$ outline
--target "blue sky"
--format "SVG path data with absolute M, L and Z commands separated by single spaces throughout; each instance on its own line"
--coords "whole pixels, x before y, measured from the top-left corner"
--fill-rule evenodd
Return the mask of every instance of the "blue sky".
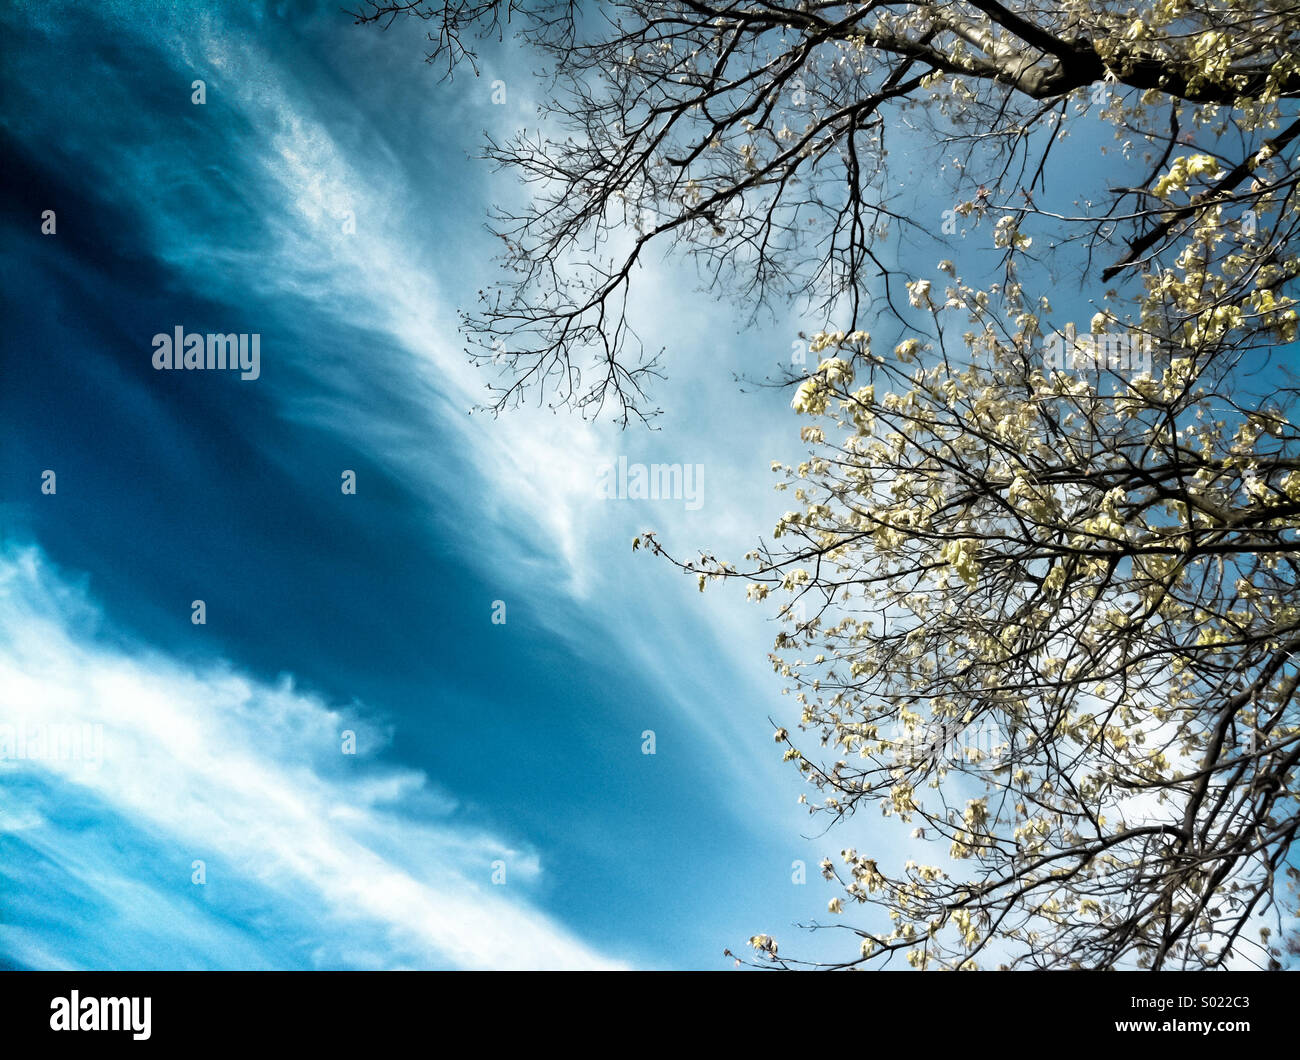
M 0 383 L 0 705 L 10 725 L 103 725 L 102 761 L 0 761 L 0 963 L 40 968 L 726 967 L 721 950 L 816 915 L 828 898 L 815 864 L 836 841 L 807 840 L 796 772 L 780 764 L 767 719 L 783 705 L 765 656 L 775 627 L 735 593 L 705 593 L 629 544 L 647 526 L 678 545 L 738 553 L 782 511 L 767 464 L 799 444 L 783 392 L 737 388 L 730 373 L 775 370 L 799 324 L 763 322 L 748 331 L 672 263 L 652 263 L 640 290 L 671 349 L 660 430 L 628 432 L 530 408 L 498 420 L 466 413 L 483 395 L 484 375 L 466 363 L 455 312 L 495 275 L 485 209 L 515 189 L 471 158 L 485 130 L 515 129 L 533 116 L 532 85 L 511 75 L 506 106 L 490 103 L 492 71 L 442 84 L 425 64 L 418 26 L 358 30 L 331 5 L 102 5 L 71 18 L 41 4 L 6 9 L 3 59 L 7 345 Z M 151 336 L 175 328 L 261 334 L 261 378 L 153 371 Z M 705 503 L 604 501 L 595 488 L 599 465 L 618 458 L 705 465 Z M 809 884 L 791 884 L 792 860 L 807 860 Z M 358 733 L 358 755 L 340 753 L 342 730 Z M 357 495 L 340 493 L 341 470 L 356 470 Z M 207 624 L 190 623 L 193 599 L 206 601 Z M 192 80 L 206 81 L 207 104 L 191 103 Z M 57 494 L 39 491 L 45 469 L 57 472 Z M 655 730 L 657 754 L 641 754 L 643 730 Z M 56 235 L 38 230 L 45 209 L 57 214 Z M 506 625 L 491 624 L 493 600 L 506 602 Z M 191 882 L 194 860 L 206 862 L 206 884 Z
M 721 952 L 760 932 L 788 939 L 832 897 L 816 862 L 850 844 L 904 857 L 908 827 L 867 816 L 830 836 L 811 835 L 796 770 L 781 764 L 767 719 L 793 720 L 766 658 L 776 627 L 738 591 L 707 591 L 629 545 L 648 526 L 681 555 L 700 547 L 738 558 L 786 509 L 768 464 L 802 454 L 788 392 L 736 384 L 788 366 L 792 339 L 823 324 L 778 312 L 755 320 L 708 293 L 681 261 L 650 259 L 638 276 L 632 313 L 667 358 L 656 431 L 628 430 L 528 406 L 499 419 L 469 414 L 488 378 L 465 360 L 456 314 L 497 276 L 486 211 L 520 190 L 474 157 L 485 131 L 499 136 L 535 122 L 537 89 L 510 43 L 485 50 L 482 75 L 443 81 L 425 63 L 421 24 L 399 22 L 387 33 L 355 28 L 334 4 L 303 4 L 100 4 L 72 15 L 46 4 L 9 4 L 0 16 L 10 46 L 0 52 L 5 346 L 0 373 L 0 725 L 102 725 L 101 760 L 0 760 L 0 965 L 39 968 L 727 967 Z M 175 329 L 261 335 L 261 377 L 153 370 L 151 338 Z M 704 465 L 703 504 L 602 499 L 598 471 L 618 459 Z M 1081 124 L 1057 154 L 1054 205 L 1121 179 L 1106 123 Z M 896 150 L 897 177 L 932 231 L 944 207 L 932 162 Z M 1057 321 L 1087 322 L 1095 308 L 1066 257 L 1050 288 Z M 977 273 L 997 260 L 984 232 L 958 259 Z M 929 247 L 898 263 L 909 275 L 935 275 Z M 341 494 L 342 470 L 356 471 L 357 495 Z M 42 211 L 56 211 L 57 234 L 41 235 Z M 57 494 L 41 494 L 42 471 L 57 472 Z M 207 624 L 191 624 L 192 600 L 205 600 Z M 357 733 L 357 755 L 340 753 L 344 730 Z M 807 863 L 807 884 L 791 883 L 793 861 Z M 206 82 L 206 104 L 191 103 L 193 80 Z M 490 100 L 496 78 L 509 89 L 504 106 Z

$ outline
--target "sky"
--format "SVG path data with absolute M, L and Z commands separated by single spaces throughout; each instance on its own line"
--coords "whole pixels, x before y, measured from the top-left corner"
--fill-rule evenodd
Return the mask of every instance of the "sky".
M 518 189 L 474 157 L 484 133 L 522 128 L 537 112 L 526 64 L 506 46 L 491 53 L 509 87 L 505 105 L 491 103 L 492 70 L 443 83 L 426 64 L 420 26 L 359 29 L 332 4 L 103 4 L 71 14 L 62 5 L 6 4 L 1 70 L 6 344 L 0 367 L 0 718 L 10 733 L 85 733 L 79 752 L 0 759 L 0 966 L 23 968 L 725 968 L 724 949 L 816 917 L 831 894 L 815 866 L 840 841 L 811 833 L 797 772 L 781 762 L 768 720 L 788 705 L 766 658 L 776 626 L 737 592 L 708 592 L 630 544 L 647 527 L 676 548 L 739 556 L 783 511 L 768 464 L 798 455 L 788 393 L 736 384 L 732 373 L 768 374 L 786 358 L 799 321 L 744 322 L 671 261 L 651 261 L 638 294 L 669 351 L 655 432 L 527 408 L 496 419 L 475 412 L 488 379 L 466 361 L 456 315 L 496 275 L 486 210 Z M 153 336 L 175 330 L 260 335 L 260 374 L 155 371 Z M 700 501 L 603 499 L 598 469 L 618 459 L 704 466 Z
M 735 585 L 708 589 L 630 544 L 649 527 L 679 556 L 701 549 L 738 560 L 791 503 L 772 489 L 771 463 L 803 457 L 789 391 L 749 384 L 786 370 L 796 336 L 822 326 L 781 305 L 756 318 L 707 291 L 681 259 L 650 257 L 637 275 L 631 312 L 652 346 L 666 349 L 654 431 L 528 406 L 495 418 L 476 411 L 491 375 L 467 362 L 457 314 L 499 276 L 487 212 L 521 190 L 476 156 L 484 139 L 536 126 L 538 96 L 529 61 L 509 40 L 484 49 L 481 73 L 444 80 L 426 62 L 422 23 L 398 20 L 387 32 L 354 26 L 336 3 L 141 3 L 11 4 L 0 10 L 0 133 L 3 173 L 0 387 L 0 752 L 17 733 L 78 734 L 76 754 L 0 753 L 0 967 L 53 969 L 724 968 L 756 933 L 788 940 L 835 896 L 816 865 L 848 845 L 904 858 L 910 826 L 866 814 L 826 836 L 796 801 L 807 790 L 771 735 L 795 713 L 766 657 L 778 626 Z M 258 375 L 154 369 L 154 336 L 185 332 L 258 335 Z M 1108 124 L 1073 125 L 1046 208 L 1122 179 Z M 620 460 L 696 467 L 697 499 L 606 499 L 600 471 Z M 925 228 L 940 228 L 945 176 L 905 146 L 891 152 L 901 202 Z M 1097 305 L 1068 255 L 1056 256 L 1051 291 L 1058 318 L 1086 325 Z M 986 233 L 955 239 L 973 278 L 998 260 Z M 939 281 L 933 261 L 904 245 L 892 266 Z M 800 957 L 845 952 L 830 931 L 798 939 Z

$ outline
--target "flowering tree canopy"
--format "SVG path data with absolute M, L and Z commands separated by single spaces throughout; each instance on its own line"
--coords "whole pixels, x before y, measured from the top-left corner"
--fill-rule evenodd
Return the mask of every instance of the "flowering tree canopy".
M 870 807 L 904 823 L 929 858 L 894 866 L 852 848 L 822 866 L 844 889 L 829 911 L 856 942 L 836 966 L 877 965 L 900 953 L 916 967 L 1206 967 L 1277 964 L 1297 873 L 1300 645 L 1300 449 L 1285 361 L 1295 355 L 1300 12 L 1282 0 L 1016 3 L 617 3 L 374 3 L 357 17 L 378 22 L 404 13 L 432 21 L 435 61 L 474 63 L 471 35 L 513 25 L 543 56 L 553 85 L 546 132 L 488 146 L 489 156 L 535 185 L 528 209 L 498 218 L 513 278 L 466 321 L 489 359 L 510 343 L 499 409 L 538 388 L 553 400 L 638 418 L 656 367 L 628 327 L 625 296 L 648 246 L 662 242 L 695 259 L 706 279 L 760 305 L 793 300 L 813 320 L 815 365 L 788 378 L 809 456 L 801 465 L 774 467 L 796 503 L 745 561 L 674 560 L 701 580 L 744 579 L 753 599 L 777 599 L 787 623 L 771 659 L 799 706 L 775 735 L 816 791 L 809 810 L 835 825 Z M 1096 290 L 1091 321 L 1063 327 L 1051 303 L 1067 270 Z M 893 166 L 929 164 L 941 202 L 930 216 L 900 194 Z M 799 964 L 761 934 L 752 939 L 760 963 Z M 966 232 L 987 248 L 953 263 L 943 252 Z M 1072 142 L 1108 160 L 1106 168 L 1080 166 Z M 931 266 L 908 272 L 903 259 L 932 247 Z M 1100 126 L 1119 146 L 1097 145 Z

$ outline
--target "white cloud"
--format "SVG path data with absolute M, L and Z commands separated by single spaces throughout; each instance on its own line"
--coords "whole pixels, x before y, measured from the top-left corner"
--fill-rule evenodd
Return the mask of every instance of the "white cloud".
M 21 771 L 80 792 L 87 807 L 104 806 L 112 815 L 100 827 L 115 828 L 113 817 L 167 838 L 186 867 L 196 857 L 254 887 L 270 889 L 311 910 L 324 931 L 347 932 L 349 941 L 331 952 L 356 952 L 373 940 L 375 952 L 404 955 L 422 965 L 479 968 L 581 968 L 618 966 L 514 896 L 540 871 L 536 856 L 444 819 L 416 821 L 397 811 L 427 785 L 421 772 L 382 768 L 341 753 L 339 734 L 344 728 L 358 728 L 362 750 L 374 751 L 375 734 L 287 681 L 267 686 L 228 667 L 195 669 L 155 652 L 123 646 L 95 633 L 101 617 L 85 596 L 62 581 L 35 549 L 0 556 L 0 722 L 28 732 L 55 724 L 103 725 L 104 743 L 100 762 L 44 759 L 0 762 L 0 775 Z M 131 867 L 101 864 L 80 869 L 100 893 L 125 883 Z M 490 863 L 499 857 L 507 865 L 507 884 L 500 888 L 489 883 Z M 43 821 L 29 812 L 8 826 L 39 834 Z M 186 874 L 176 881 L 178 892 L 192 887 Z
M 450 299 L 473 298 L 470 290 L 441 291 L 455 274 L 422 219 L 439 212 L 440 230 L 467 239 L 479 223 L 456 217 L 456 188 L 427 193 L 428 175 L 366 128 L 365 110 L 354 98 L 314 92 L 273 49 L 212 19 L 191 26 L 173 12 L 149 29 L 148 43 L 177 64 L 174 74 L 211 69 L 210 104 L 238 114 L 210 185 L 182 178 L 190 160 L 146 149 L 84 163 L 118 186 L 141 189 L 138 204 L 146 244 L 177 274 L 177 283 L 235 307 L 242 303 L 290 305 L 320 331 L 336 321 L 349 349 L 305 347 L 292 386 L 278 386 L 275 360 L 289 355 L 263 345 L 263 379 L 283 417 L 327 430 L 405 483 L 414 499 L 452 488 L 460 498 L 452 514 L 477 534 L 456 562 L 479 564 L 499 579 L 513 609 L 519 601 L 582 652 L 582 634 L 563 625 L 580 608 L 587 628 L 602 626 L 607 637 L 592 650 L 607 656 L 610 640 L 636 663 L 625 676 L 630 687 L 651 687 L 668 710 L 685 719 L 716 765 L 702 781 L 731 807 L 738 821 L 768 841 L 796 832 L 798 776 L 775 756 L 765 715 L 783 707 L 764 655 L 772 636 L 759 611 L 725 590 L 702 597 L 667 565 L 630 551 L 631 535 L 651 525 L 679 552 L 706 546 L 729 558 L 770 525 L 775 506 L 766 468 L 773 438 L 797 438 L 797 424 L 787 417 L 761 435 L 754 408 L 736 397 L 729 373 L 737 356 L 753 357 L 758 376 L 789 344 L 774 338 L 772 351 L 739 348 L 713 298 L 692 291 L 692 274 L 654 261 L 637 276 L 648 344 L 679 350 L 678 378 L 664 385 L 665 431 L 651 435 L 528 408 L 491 421 L 464 412 L 483 397 L 484 373 L 466 363 Z M 707 504 L 701 512 L 596 499 L 597 467 L 626 451 L 637 459 L 706 463 Z M 430 98 L 421 106 L 403 95 L 413 139 L 432 133 L 439 111 L 437 78 L 427 77 Z M 255 227 L 224 224 L 243 204 L 257 211 L 259 240 L 251 246 Z M 511 121 L 516 108 L 489 108 L 492 120 Z M 343 231 L 342 214 L 356 212 L 356 233 Z M 526 97 L 527 86 L 511 80 L 512 103 Z M 352 341 L 357 334 L 374 334 L 379 350 Z M 466 107 L 442 129 L 444 147 Z M 430 439 L 450 436 L 445 450 L 432 450 Z M 410 401 L 395 410 L 392 394 Z

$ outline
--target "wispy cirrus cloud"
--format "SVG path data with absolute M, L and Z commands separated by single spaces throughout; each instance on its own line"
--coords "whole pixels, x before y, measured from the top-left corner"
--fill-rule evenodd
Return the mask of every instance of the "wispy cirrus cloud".
M 0 554 L 0 720 L 7 734 L 49 732 L 51 726 L 103 726 L 102 754 L 77 757 L 16 757 L 11 747 L 1 763 L 0 831 L 94 894 L 103 912 L 63 939 L 56 958 L 30 930 L 4 929 L 9 952 L 34 965 L 132 962 L 131 952 L 104 946 L 117 918 L 144 908 L 176 926 L 171 945 L 186 941 L 195 960 L 219 967 L 259 964 L 272 952 L 287 960 L 299 934 L 311 942 L 295 959 L 320 966 L 449 966 L 473 968 L 613 968 L 620 964 L 590 948 L 527 904 L 528 885 L 542 870 L 536 855 L 457 821 L 455 800 L 431 788 L 424 773 L 377 764 L 384 733 L 357 709 L 339 710 L 287 680 L 268 686 L 224 665 L 192 666 L 127 643 L 106 628 L 94 603 L 52 569 L 36 549 Z M 245 906 L 261 894 L 276 911 L 263 924 L 265 948 L 251 949 L 222 927 L 228 898 Z M 142 875 L 137 864 L 119 864 L 110 837 L 116 830 L 125 844 L 148 842 L 163 864 Z M 51 819 L 72 808 L 97 826 L 85 831 Z M 342 732 L 357 732 L 359 754 L 343 755 Z M 205 862 L 207 883 L 192 883 L 194 860 Z M 504 865 L 505 886 L 491 884 L 494 861 Z
M 264 353 L 266 385 L 286 419 L 326 429 L 402 481 L 417 504 L 451 491 L 466 511 L 478 511 L 478 539 L 459 559 L 489 570 L 512 600 L 535 598 L 539 613 L 560 615 L 553 596 L 611 613 L 608 627 L 655 681 L 664 678 L 668 656 L 675 679 L 662 689 L 724 758 L 733 783 L 754 786 L 738 803 L 748 812 L 766 785 L 753 779 L 750 757 L 770 743 L 763 716 L 698 707 L 698 688 L 749 670 L 755 683 L 765 678 L 770 633 L 753 610 L 737 600 L 701 602 L 687 582 L 663 592 L 676 575 L 663 564 L 640 560 L 634 574 L 624 571 L 633 535 L 652 525 L 682 554 L 697 546 L 740 553 L 780 510 L 769 490 L 764 457 L 789 449 L 780 427 L 769 428 L 760 447 L 751 409 L 737 399 L 726 368 L 748 368 L 761 375 L 789 344 L 773 338 L 771 350 L 732 350 L 727 316 L 670 262 L 651 262 L 638 278 L 637 309 L 653 343 L 671 345 L 677 354 L 668 429 L 651 435 L 527 406 L 495 419 L 468 415 L 492 373 L 466 360 L 453 301 L 472 292 L 442 290 L 453 259 L 488 258 L 491 240 L 466 240 L 457 210 L 462 181 L 481 166 L 424 175 L 379 132 L 345 143 L 340 131 L 367 127 L 361 99 L 310 92 L 311 83 L 224 16 L 189 22 L 164 13 L 141 39 L 142 48 L 173 40 L 161 53 L 177 86 L 193 75 L 211 78 L 207 107 L 237 111 L 237 137 L 221 158 L 223 181 L 191 185 L 184 175 L 189 162 L 174 153 L 132 149 L 128 154 L 140 217 L 156 255 L 189 287 L 235 305 L 252 293 L 282 314 L 309 313 L 315 331 L 328 319 L 349 333 L 346 353 L 327 336 Z M 627 451 L 644 460 L 706 462 L 705 509 L 602 501 L 597 488 L 601 467 Z M 402 98 L 403 75 L 392 78 L 405 125 L 432 139 L 448 126 L 490 127 L 500 137 L 527 113 L 528 80 L 512 75 L 510 108 L 492 106 L 487 92 L 454 92 L 420 70 L 429 101 L 424 107 Z M 392 57 L 391 38 L 359 33 L 347 40 L 377 70 Z M 256 239 L 214 221 L 238 206 L 260 218 Z M 90 156 L 81 161 L 109 175 L 122 159 Z M 619 614 L 633 598 L 643 622 L 626 623 Z M 290 386 L 276 382 L 290 362 L 298 373 Z M 648 643 L 641 629 L 652 618 L 660 633 Z M 518 563 L 522 538 L 536 558 Z M 358 357 L 356 333 L 372 337 Z M 498 563 L 505 554 L 517 561 L 507 572 Z M 214 120 L 194 106 L 198 126 Z M 682 627 L 682 607 L 698 612 Z
M 238 6 L 193 17 L 161 3 L 142 21 L 133 5 L 105 5 L 83 34 L 111 39 L 120 53 L 84 46 L 93 99 L 42 101 L 15 108 L 18 137 L 90 188 L 113 188 L 113 206 L 130 221 L 129 248 L 156 266 L 158 296 L 138 319 L 125 318 L 113 357 L 115 402 L 162 426 L 149 468 L 201 469 L 227 457 L 186 426 L 186 401 L 206 392 L 147 372 L 148 336 L 207 312 L 219 330 L 263 333 L 263 377 L 237 391 L 248 468 L 301 476 L 304 454 L 282 440 L 299 428 L 347 463 L 374 468 L 352 509 L 381 535 L 397 511 L 423 524 L 396 556 L 404 564 L 480 570 L 472 617 L 436 634 L 486 651 L 494 678 L 511 668 L 473 624 L 500 595 L 540 633 L 528 648 L 558 655 L 562 696 L 517 692 L 517 718 L 545 717 L 547 726 L 516 748 L 538 771 L 538 807 L 557 795 L 583 805 L 562 822 L 607 869 L 613 913 L 593 900 L 583 928 L 595 939 L 615 925 L 625 938 L 643 933 L 646 886 L 678 904 L 680 925 L 708 935 L 707 960 L 753 927 L 712 927 L 723 899 L 671 869 L 652 877 L 622 867 L 642 863 L 652 841 L 627 841 L 680 813 L 674 794 L 690 789 L 710 804 L 690 850 L 676 834 L 672 853 L 724 878 L 741 856 L 717 838 L 721 826 L 746 835 L 745 857 L 767 859 L 762 887 L 788 901 L 790 859 L 810 856 L 794 834 L 798 778 L 778 763 L 765 720 L 776 698 L 765 656 L 771 632 L 736 593 L 697 593 L 693 582 L 629 549 L 632 535 L 652 525 L 681 553 L 697 545 L 734 557 L 775 502 L 764 473 L 783 422 L 760 437 L 752 408 L 736 397 L 728 368 L 788 352 L 788 341 L 773 337 L 771 350 L 735 342 L 728 317 L 670 263 L 648 263 L 639 289 L 648 342 L 678 350 L 662 433 L 627 432 L 534 408 L 493 420 L 465 413 L 483 395 L 484 373 L 465 362 L 454 306 L 471 298 L 495 248 L 481 229 L 485 173 L 462 158 L 487 123 L 498 132 L 520 118 L 527 87 L 511 75 L 511 108 L 492 107 L 472 79 L 449 90 L 419 66 L 420 41 L 350 32 L 343 19 L 270 15 Z M 141 863 L 181 850 L 169 837 L 161 849 L 143 843 L 98 890 L 117 918 L 130 920 L 136 962 L 148 965 L 150 932 L 138 910 L 164 904 L 198 962 L 219 951 L 224 965 L 292 966 L 303 958 L 296 945 L 247 937 L 246 923 L 291 921 L 319 964 L 462 963 L 524 963 L 551 944 L 530 945 L 525 956 L 494 950 L 503 932 L 466 910 L 462 940 L 450 918 L 430 925 L 420 944 L 381 942 L 372 930 L 351 949 L 334 944 L 341 932 L 320 930 L 322 899 L 277 870 L 263 908 L 213 917 L 172 895 L 170 880 L 151 880 Z M 375 864 L 368 852 L 318 850 L 318 828 L 302 826 L 301 839 L 341 907 L 366 909 L 375 923 L 406 922 L 426 896 L 388 873 L 406 854 Z M 410 835 L 412 812 L 435 816 L 426 785 L 385 780 L 392 802 L 336 778 L 337 750 L 322 743 L 324 756 L 303 767 L 340 784 L 400 849 L 449 849 L 468 842 L 462 829 Z M 599 499 L 598 467 L 626 452 L 632 460 L 706 463 L 704 507 Z M 610 782 L 573 783 L 571 731 L 631 777 L 655 800 L 634 810 L 610 806 L 619 828 L 581 824 Z M 429 680 L 431 698 L 449 701 L 437 718 L 412 707 L 395 718 L 395 751 L 438 776 L 436 741 L 423 741 L 468 699 Z M 417 671 L 424 617 L 389 613 L 391 594 L 377 576 L 375 596 L 334 606 L 408 647 L 402 675 Z M 93 879 L 111 855 L 83 834 L 71 849 L 49 828 L 25 833 L 75 881 Z M 106 791 L 69 786 L 113 844 L 149 822 Z M 261 741 L 254 714 L 236 707 L 240 692 L 215 670 L 194 695 L 216 694 L 239 744 Z M 276 858 L 299 861 L 296 830 L 241 849 L 241 894 L 257 895 L 255 864 L 273 839 L 290 843 Z M 313 541 L 329 540 L 333 515 L 315 493 L 294 514 Z M 471 802 L 494 784 L 493 752 L 459 744 L 459 762 L 485 753 L 482 776 L 456 785 Z M 467 665 L 459 680 L 480 716 L 493 717 L 495 690 Z M 543 842 L 541 827 L 498 803 L 490 819 Z M 488 842 L 427 866 L 486 864 Z M 280 528 L 257 548 L 268 555 L 296 548 Z M 642 729 L 661 733 L 659 758 L 641 758 Z M 190 79 L 207 79 L 207 105 L 189 104 Z M 308 680 L 322 676 L 305 650 L 294 668 Z M 274 802 L 296 819 L 292 790 L 273 789 Z M 87 955 L 85 934 L 73 925 L 68 953 Z M 158 653 L 136 657 L 171 672 L 180 663 Z M 322 549 L 316 572 L 350 557 Z M 286 771 L 304 752 L 298 745 L 275 759 Z M 44 146 L 44 117 L 61 128 L 57 142 Z M 157 586 L 165 593 L 186 574 L 183 563 Z M 380 475 L 391 506 L 371 505 Z M 178 953 L 173 937 L 158 936 L 158 952 Z M 229 781 L 258 790 L 260 772 Z M 52 932 L 28 932 L 30 945 L 47 944 Z M 300 597 L 316 599 L 317 583 L 297 585 Z M 437 608 L 442 586 L 430 583 L 425 597 Z M 168 306 L 200 303 L 181 320 Z M 370 677 L 361 651 L 352 676 Z M 418 75 L 393 69 L 405 54 Z

